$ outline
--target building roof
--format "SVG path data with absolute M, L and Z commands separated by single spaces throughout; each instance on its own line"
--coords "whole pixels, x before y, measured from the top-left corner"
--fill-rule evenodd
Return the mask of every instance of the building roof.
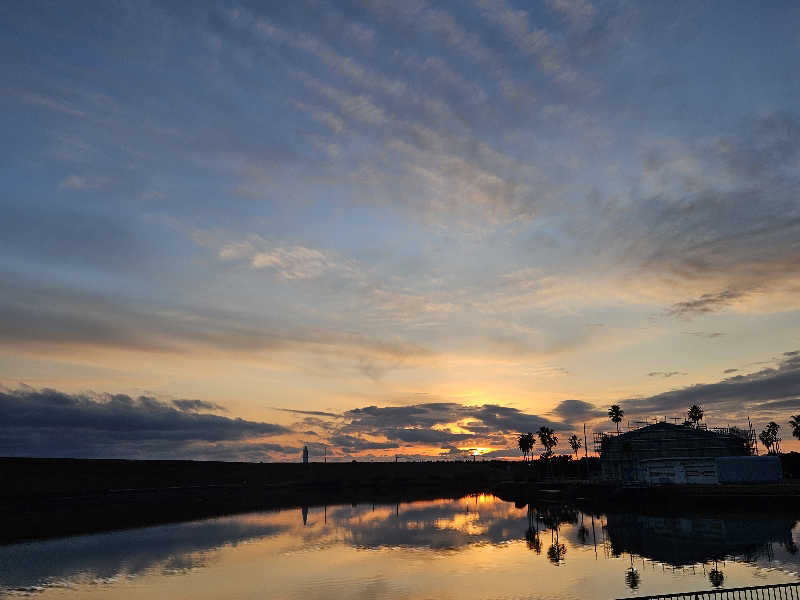
M 599 451 L 602 459 L 611 458 L 615 460 L 624 460 L 686 456 L 703 456 L 707 457 L 749 454 L 747 433 L 732 431 L 728 429 L 716 430 L 701 429 L 689 426 L 661 422 L 616 435 L 600 435 Z
M 622 432 L 613 438 L 620 439 L 624 438 L 628 439 L 638 437 L 643 435 L 648 436 L 661 432 L 667 434 L 681 434 L 685 436 L 700 437 L 712 437 L 726 434 L 717 431 L 705 429 L 701 429 L 681 424 L 679 425 L 666 422 L 659 422 L 626 432 Z

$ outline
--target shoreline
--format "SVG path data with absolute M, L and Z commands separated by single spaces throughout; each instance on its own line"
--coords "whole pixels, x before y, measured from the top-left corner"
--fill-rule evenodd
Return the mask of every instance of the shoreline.
M 791 480 L 776 484 L 726 485 L 676 485 L 649 487 L 632 487 L 596 480 L 559 479 L 535 480 L 526 464 L 495 461 L 477 462 L 379 463 L 234 463 L 187 461 L 125 461 L 121 460 L 0 458 L 0 544 L 5 544 L 186 521 L 255 511 L 349 503 L 394 503 L 488 493 L 521 506 L 531 503 L 569 504 L 586 508 L 588 512 L 627 510 L 664 513 L 715 510 L 751 512 L 797 509 L 800 505 L 800 482 Z

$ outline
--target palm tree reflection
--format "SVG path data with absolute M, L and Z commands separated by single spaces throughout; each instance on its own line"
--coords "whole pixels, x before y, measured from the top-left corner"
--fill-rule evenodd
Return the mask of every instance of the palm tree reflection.
M 634 566 L 633 561 L 633 555 L 630 555 L 630 567 L 626 570 L 625 575 L 625 581 L 627 586 L 632 590 L 636 590 L 639 586 L 641 581 L 641 577 L 639 573 Z
M 566 552 L 566 546 L 563 544 L 556 541 L 548 548 L 547 555 L 548 558 L 553 564 L 558 565 L 564 560 Z
M 584 523 L 584 514 L 582 511 L 580 514 L 580 525 L 577 531 L 577 536 L 580 542 L 584 545 L 587 543 L 589 532 Z
M 710 570 L 708 575 L 710 583 L 714 588 L 718 588 L 722 586 L 724 582 L 724 576 L 723 572 L 718 569 L 718 564 L 716 560 L 714 569 Z
M 527 513 L 528 521 L 528 527 L 525 536 L 527 542 L 528 548 L 536 552 L 537 555 L 541 553 L 541 542 L 539 537 L 538 522 L 537 516 L 534 508 L 529 504 Z
M 562 543 L 559 542 L 559 528 L 561 520 L 559 511 L 552 514 L 547 514 L 548 519 L 544 522 L 549 523 L 551 531 L 551 544 L 547 552 L 547 557 L 554 565 L 558 566 L 562 560 L 564 560 L 566 553 L 566 546 Z

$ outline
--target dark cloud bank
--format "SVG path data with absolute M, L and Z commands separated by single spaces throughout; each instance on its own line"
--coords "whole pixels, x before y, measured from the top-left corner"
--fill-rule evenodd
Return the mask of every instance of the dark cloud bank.
M 161 400 L 152 397 L 102 394 L 68 394 L 54 390 L 24 387 L 18 390 L 0 389 L 0 456 L 25 456 L 123 458 L 175 458 L 258 461 L 298 458 L 300 446 L 271 443 L 263 438 L 298 433 L 316 438 L 312 446 L 327 445 L 332 456 L 346 457 L 372 451 L 393 450 L 406 454 L 419 446 L 438 446 L 444 455 L 457 455 L 469 447 L 506 448 L 492 452 L 489 456 L 514 456 L 514 437 L 518 432 L 535 431 L 543 424 L 565 434 L 583 424 L 605 419 L 605 408 L 577 399 L 563 400 L 545 417 L 494 404 L 467 406 L 453 402 L 424 403 L 402 406 L 353 408 L 340 414 L 318 411 L 286 410 L 305 417 L 297 431 L 280 425 L 213 414 L 225 408 L 202 400 Z M 716 383 L 694 385 L 646 397 L 620 401 L 629 418 L 684 414 L 690 404 L 700 404 L 714 425 L 743 425 L 749 416 L 758 425 L 771 419 L 784 424 L 791 415 L 800 413 L 800 351 L 784 352 L 777 365 L 748 374 L 731 376 Z M 459 423 L 458 431 L 448 430 L 453 423 Z
M 168 402 L 145 396 L 134 398 L 126 395 L 90 394 L 68 394 L 49 389 L 37 390 L 25 387 L 17 390 L 0 390 L 0 455 L 13 456 L 153 458 L 253 459 L 264 458 L 264 452 L 297 452 L 295 448 L 249 440 L 289 433 L 288 429 L 280 425 L 245 420 L 203 412 L 222 408 L 217 405 L 198 400 L 175 400 Z
M 428 403 L 396 407 L 367 406 L 346 411 L 341 415 L 319 411 L 278 409 L 305 416 L 298 431 L 276 424 L 250 421 L 213 414 L 225 410 L 219 405 L 199 400 L 160 400 L 152 397 L 102 394 L 68 394 L 55 390 L 24 387 L 16 390 L 0 389 L 0 456 L 193 459 L 222 460 L 278 460 L 298 457 L 301 447 L 267 442 L 262 438 L 298 433 L 316 438 L 309 446 L 319 449 L 324 442 L 334 456 L 344 457 L 365 452 L 434 445 L 451 454 L 466 446 L 487 446 L 513 448 L 509 437 L 520 431 L 534 431 L 544 424 L 562 430 L 567 424 L 499 405 L 466 406 L 456 403 Z M 460 422 L 462 431 L 455 433 L 443 427 Z M 586 411 L 586 406 L 571 406 L 568 401 L 573 410 Z
M 777 367 L 765 368 L 750 374 L 732 376 L 715 383 L 693 385 L 643 398 L 629 399 L 621 402 L 628 415 L 664 415 L 683 414 L 691 404 L 701 405 L 712 420 L 721 426 L 726 419 L 733 424 L 744 424 L 749 416 L 758 421 L 774 420 L 785 423 L 790 414 L 800 413 L 800 350 L 783 353 Z M 724 373 L 734 373 L 738 369 L 727 369 Z
M 418 445 L 439 445 L 445 451 L 452 451 L 460 447 L 475 445 L 507 446 L 510 442 L 505 436 L 524 431 L 534 431 L 543 425 L 561 429 L 565 424 L 536 415 L 525 413 L 517 409 L 493 404 L 470 406 L 449 402 L 438 402 L 395 407 L 385 407 L 369 406 L 345 411 L 344 416 L 347 421 L 330 440 L 339 444 L 348 452 Z M 387 439 L 388 443 L 379 443 L 362 439 L 362 435 Z M 455 433 L 443 427 L 457 422 L 462 432 Z

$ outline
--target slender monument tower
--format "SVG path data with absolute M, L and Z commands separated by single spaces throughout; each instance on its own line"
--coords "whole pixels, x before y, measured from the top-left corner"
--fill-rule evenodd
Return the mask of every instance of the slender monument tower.
M 309 460 L 309 454 L 308 447 L 304 446 L 302 454 L 302 460 L 303 464 L 308 464 Z

